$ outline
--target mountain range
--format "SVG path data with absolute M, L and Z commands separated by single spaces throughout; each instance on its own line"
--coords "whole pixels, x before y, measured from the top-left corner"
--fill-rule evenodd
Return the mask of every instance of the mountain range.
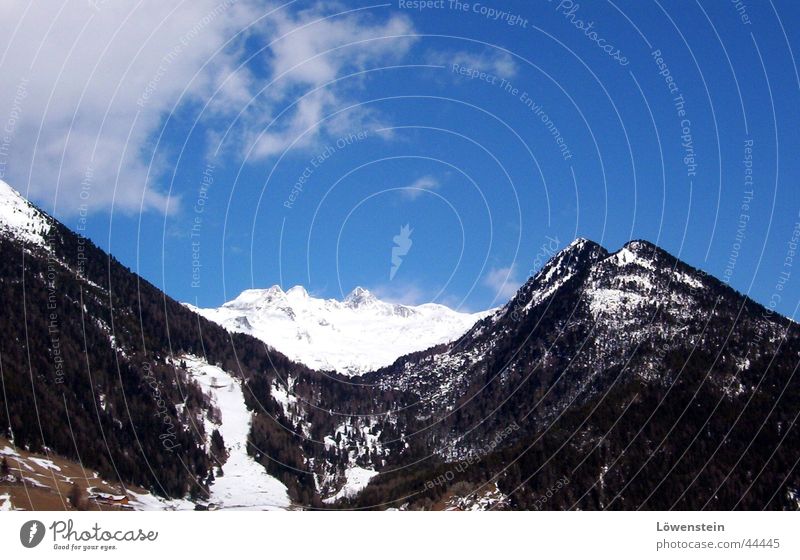
M 346 375 L 362 374 L 389 365 L 402 355 L 454 340 L 466 332 L 474 323 L 492 312 L 460 313 L 442 305 L 431 303 L 414 306 L 387 303 L 380 300 L 365 288 L 356 287 L 343 300 L 314 298 L 301 286 L 295 286 L 284 292 L 278 285 L 265 289 L 249 289 L 217 309 L 200 309 L 187 304 L 190 309 L 232 331 L 249 334 L 267 343 L 293 360 L 319 370 L 333 370 Z
M 387 305 L 361 289 L 341 301 L 313 299 L 302 288 L 250 290 L 217 310 L 197 310 L 177 302 L 0 182 L 0 303 L 2 307 L 0 435 L 10 442 L 0 453 L 6 458 L 37 453 L 51 461 L 76 461 L 149 507 L 177 508 L 542 509 L 798 509 L 800 445 L 796 423 L 800 408 L 800 384 L 795 376 L 800 350 L 796 325 L 647 241 L 634 240 L 613 253 L 590 240 L 578 239 L 555 255 L 502 308 L 480 315 L 459 314 L 441 307 Z M 12 507 L 28 487 L 22 462 L 0 484 Z M 359 332 L 383 329 L 383 333 L 356 345 Z M 379 349 L 381 336 L 392 337 L 396 350 Z

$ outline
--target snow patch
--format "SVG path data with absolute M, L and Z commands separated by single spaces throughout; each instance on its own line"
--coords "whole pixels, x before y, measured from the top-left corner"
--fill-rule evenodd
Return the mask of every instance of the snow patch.
M 626 309 L 630 309 L 647 303 L 648 299 L 640 294 L 629 291 L 618 289 L 599 288 L 597 289 L 588 290 L 590 311 L 596 317 L 604 314 L 612 317 L 617 316 Z
M 34 457 L 27 458 L 32 462 L 41 467 L 49 470 L 53 470 L 59 472 L 61 471 L 61 468 L 52 461 L 51 460 Z
M 632 251 L 628 247 L 624 247 L 616 253 L 610 257 L 617 265 L 622 266 L 630 264 L 635 264 L 651 271 L 655 270 L 654 265 L 650 259 L 643 258 Z
M 128 489 L 127 491 L 129 498 L 129 504 L 134 510 L 145 511 L 191 511 L 195 509 L 195 504 L 189 500 L 183 499 L 167 499 L 158 497 L 148 493 L 138 493 Z
M 211 494 L 209 501 L 221 507 L 227 509 L 271 510 L 286 509 L 291 505 L 287 487 L 277 479 L 269 475 L 263 466 L 247 453 L 247 439 L 250 431 L 251 413 L 246 407 L 240 381 L 219 367 L 211 365 L 196 356 L 187 355 L 180 358 L 185 361 L 192 378 L 197 381 L 221 412 L 221 423 L 217 426 L 206 420 L 206 435 L 210 438 L 211 431 L 216 427 L 222 436 L 228 452 L 228 459 L 223 465 L 223 476 L 216 477 L 210 489 Z
M 350 466 L 345 471 L 346 482 L 342 487 L 335 495 L 323 500 L 324 503 L 331 504 L 342 498 L 350 498 L 354 497 L 366 487 L 371 479 L 379 473 L 373 469 L 369 469 L 358 466 Z
M 2 450 L 0 450 L 0 455 L 10 456 L 19 458 L 20 457 L 19 453 L 12 448 L 8 446 L 4 446 Z

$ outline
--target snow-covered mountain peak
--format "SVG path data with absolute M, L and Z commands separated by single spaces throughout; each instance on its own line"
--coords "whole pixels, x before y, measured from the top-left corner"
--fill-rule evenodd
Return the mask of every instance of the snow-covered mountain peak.
M 653 254 L 640 250 L 633 250 L 627 247 L 624 247 L 609 257 L 617 266 L 627 266 L 625 265 L 635 264 L 643 268 L 650 269 L 654 269 L 654 263 Z
M 528 307 L 542 301 L 554 293 L 561 286 L 578 272 L 589 267 L 608 256 L 608 252 L 600 245 L 590 240 L 583 238 L 577 238 L 549 260 L 534 277 L 529 280 L 519 291 L 517 297 L 523 297 Z
M 343 300 L 315 298 L 301 286 L 295 286 L 284 292 L 278 285 L 267 289 L 249 289 L 218 309 L 192 309 L 231 331 L 251 334 L 277 349 L 293 360 L 321 370 L 335 370 L 345 374 L 356 375 L 388 365 L 402 355 L 451 341 L 459 337 L 488 312 L 470 314 L 455 311 L 443 305 L 430 303 L 417 306 L 409 306 L 383 302 L 363 286 L 355 288 Z
M 627 279 L 633 279 L 635 283 L 641 284 L 662 286 L 662 291 L 667 288 L 670 284 L 679 283 L 696 290 L 705 287 L 703 275 L 677 259 L 653 243 L 641 240 L 635 240 L 627 243 L 619 250 L 608 257 L 601 265 L 600 269 L 607 275 L 618 275 L 618 282 L 623 282 Z
M 586 238 L 578 237 L 560 252 L 563 255 L 568 254 L 577 255 L 595 252 L 607 252 L 603 246 L 596 242 Z
M 656 260 L 665 255 L 664 251 L 655 245 L 649 242 L 641 240 L 634 240 L 627 243 L 618 251 L 612 255 L 620 265 L 635 263 L 643 266 L 646 268 L 652 268 Z
M 299 285 L 296 285 L 285 292 L 287 296 L 292 299 L 305 299 L 309 297 L 308 293 L 304 287 Z
M 591 240 L 583 237 L 578 237 L 568 244 L 565 250 L 579 249 L 588 245 L 594 246 L 598 244 Z
M 233 300 L 226 303 L 222 306 L 231 309 L 263 309 L 267 307 L 273 306 L 277 303 L 284 303 L 286 300 L 286 295 L 278 284 L 266 289 L 249 289 L 245 290 Z
M 619 325 L 649 314 L 645 309 L 652 311 L 658 306 L 675 317 L 686 317 L 691 310 L 698 307 L 700 294 L 708 287 L 702 274 L 652 243 L 640 240 L 635 240 L 627 243 L 620 249 L 595 265 L 588 276 L 584 293 L 594 316 L 603 315 L 612 319 Z
M 600 245 L 584 238 L 578 238 L 550 259 L 537 274 L 524 285 L 506 308 L 517 316 L 528 312 L 538 305 L 560 297 L 561 290 L 569 284 L 582 285 L 592 310 L 598 314 L 613 310 L 632 308 L 654 302 L 660 302 L 665 305 L 677 302 L 687 303 L 696 291 L 706 288 L 703 276 L 695 270 L 652 243 L 642 240 L 629 241 L 613 254 Z
M 622 248 L 641 255 L 648 255 L 652 256 L 661 253 L 665 253 L 665 251 L 655 244 L 649 241 L 640 239 L 636 239 L 628 242 Z
M 374 304 L 378 301 L 376 297 L 363 287 L 357 286 L 345 297 L 344 304 L 351 308 L 358 308 Z
M 30 203 L 18 192 L 6 183 L 0 179 L 0 232 L 9 235 L 26 242 L 41 246 L 46 245 L 45 237 L 52 226 L 52 220 Z

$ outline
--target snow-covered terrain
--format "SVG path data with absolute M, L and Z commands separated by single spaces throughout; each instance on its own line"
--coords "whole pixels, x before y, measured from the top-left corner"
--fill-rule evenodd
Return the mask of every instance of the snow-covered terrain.
M 324 503 L 331 504 L 342 498 L 351 498 L 355 496 L 366 487 L 371 479 L 378 474 L 377 471 L 357 466 L 350 466 L 345 471 L 346 481 L 339 491 L 333 496 L 323 499 Z
M 197 381 L 221 412 L 221 421 L 219 425 L 213 423 L 204 417 L 206 435 L 209 439 L 214 428 L 218 429 L 223 438 L 229 456 L 223 465 L 224 476 L 217 476 L 210 489 L 210 502 L 221 508 L 228 509 L 247 509 L 264 510 L 287 509 L 291 504 L 286 486 L 266 472 L 264 467 L 247 454 L 247 438 L 250 430 L 251 414 L 246 408 L 240 382 L 222 369 L 193 356 L 185 356 L 181 359 L 186 362 L 187 367 L 193 379 Z
M 52 226 L 50 219 L 32 205 L 21 195 L 4 181 L 0 180 L 0 231 L 23 241 L 41 246 L 45 245 L 45 236 Z
M 442 305 L 430 303 L 414 306 L 391 304 L 379 300 L 366 289 L 356 287 L 343 301 L 311 297 L 303 287 L 296 286 L 284 292 L 278 285 L 267 289 L 249 289 L 218 309 L 190 308 L 231 331 L 246 333 L 257 337 L 295 361 L 319 370 L 335 370 L 343 374 L 354 375 L 374 370 L 392 363 L 400 356 L 454 340 L 466 332 L 472 325 L 492 311 L 471 314 L 458 312 Z

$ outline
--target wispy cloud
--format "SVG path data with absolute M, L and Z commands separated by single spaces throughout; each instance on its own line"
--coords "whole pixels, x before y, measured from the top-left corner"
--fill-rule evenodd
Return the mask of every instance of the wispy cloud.
M 414 200 L 416 199 L 427 191 L 432 191 L 437 189 L 441 186 L 439 182 L 434 176 L 427 175 L 417 179 L 411 183 L 401 188 L 400 192 L 403 197 L 408 200 Z
M 0 86 L 0 108 L 16 107 L 13 116 L 0 111 L 0 122 L 13 121 L 6 175 L 19 189 L 40 200 L 54 203 L 59 212 L 72 213 L 85 204 L 90 210 L 112 206 L 122 211 L 154 210 L 162 212 L 177 206 L 157 180 L 166 167 L 164 160 L 153 157 L 152 139 L 179 99 L 202 99 L 229 69 L 235 67 L 234 54 L 220 47 L 257 14 L 246 3 L 229 0 L 197 0 L 176 6 L 159 0 L 144 0 L 137 4 L 99 1 L 61 3 L 61 10 L 48 3 L 3 2 L 0 8 L 0 66 L 4 71 Z M 221 95 L 236 94 L 235 88 L 229 88 Z
M 369 289 L 373 294 L 380 299 L 389 303 L 409 305 L 417 305 L 431 301 L 430 296 L 427 291 L 414 283 L 393 281 L 388 283 L 376 286 Z
M 509 267 L 492 268 L 483 279 L 483 284 L 488 287 L 495 293 L 497 298 L 507 300 L 514 296 L 516 292 L 522 283 L 518 278 L 518 275 L 515 264 Z
M 399 61 L 413 44 L 413 24 L 405 14 L 396 14 L 380 21 L 361 12 L 337 15 L 319 5 L 292 15 L 283 10 L 274 14 L 265 22 L 266 38 L 270 41 L 266 59 L 269 74 L 266 88 L 253 93 L 253 100 L 242 123 L 245 130 L 243 149 L 253 158 L 259 159 L 274 156 L 289 148 L 311 147 L 322 138 L 349 133 L 365 128 L 379 128 L 387 125 L 377 111 L 351 99 L 346 92 L 362 83 L 363 79 L 348 79 L 337 82 L 339 78 L 371 68 Z
M 443 294 L 433 289 L 426 289 L 415 283 L 406 281 L 402 282 L 395 281 L 369 288 L 371 292 L 382 301 L 395 304 L 412 305 L 417 305 L 434 302 L 449 307 L 454 310 L 464 313 L 472 313 L 477 310 L 464 303 L 463 297 L 452 294 Z
M 501 78 L 510 79 L 517 74 L 517 64 L 512 56 L 507 52 L 495 50 L 488 50 L 483 52 L 455 51 L 437 51 L 430 53 L 427 57 L 430 63 L 445 66 L 449 71 L 456 65 L 477 71 L 490 73 Z

